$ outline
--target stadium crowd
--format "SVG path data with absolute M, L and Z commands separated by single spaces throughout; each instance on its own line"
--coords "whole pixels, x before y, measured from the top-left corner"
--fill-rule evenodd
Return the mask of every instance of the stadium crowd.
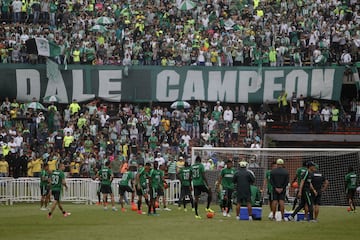
M 184 10 L 181 1 L 159 0 L 150 1 L 80 0 L 67 1 L 63 0 L 47 0 L 43 1 L 31 0 L 1 0 L 0 56 L 2 63 L 43 63 L 45 59 L 34 54 L 28 54 L 25 43 L 29 38 L 44 37 L 60 46 L 60 51 L 55 57 L 59 63 L 92 64 L 147 65 L 178 66 L 190 65 L 211 66 L 249 66 L 253 65 L 276 66 L 291 65 L 296 66 L 341 63 L 348 64 L 359 61 L 360 33 L 360 10 L 356 0 L 319 0 L 315 1 L 305 0 L 294 1 L 284 0 L 253 0 L 241 0 L 237 1 L 223 0 L 194 1 L 194 6 L 189 10 Z M 111 20 L 105 22 L 97 19 L 102 16 Z

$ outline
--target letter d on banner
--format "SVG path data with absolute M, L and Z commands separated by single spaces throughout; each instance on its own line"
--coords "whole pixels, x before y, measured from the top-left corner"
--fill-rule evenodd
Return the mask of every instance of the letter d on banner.
M 40 99 L 41 84 L 40 81 L 40 74 L 38 70 L 30 69 L 17 69 L 16 72 L 16 77 L 17 95 L 16 99 L 20 101 L 27 102 L 32 101 L 33 97 Z

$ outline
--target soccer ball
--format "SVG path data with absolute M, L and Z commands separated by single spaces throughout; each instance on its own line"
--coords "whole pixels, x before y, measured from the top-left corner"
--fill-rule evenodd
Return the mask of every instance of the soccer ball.
M 299 187 L 297 182 L 296 181 L 291 184 L 292 188 L 298 188 Z
M 132 204 L 131 209 L 133 211 L 137 211 L 137 206 L 134 204 Z
M 207 213 L 207 218 L 213 218 L 215 214 L 216 213 L 210 212 Z
M 349 208 L 348 206 L 347 211 L 350 212 L 351 210 L 350 206 Z

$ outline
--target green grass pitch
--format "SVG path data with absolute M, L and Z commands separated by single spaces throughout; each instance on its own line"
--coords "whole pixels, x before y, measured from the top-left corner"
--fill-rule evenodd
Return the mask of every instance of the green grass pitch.
M 218 211 L 213 219 L 207 219 L 203 205 L 201 205 L 199 212 L 203 219 L 198 220 L 194 218 L 194 214 L 189 207 L 189 212 L 178 210 L 177 206 L 171 205 L 172 212 L 158 211 L 160 216 L 139 215 L 132 211 L 129 206 L 127 212 L 113 212 L 110 207 L 106 212 L 101 206 L 76 204 L 64 204 L 64 209 L 73 214 L 65 219 L 57 208 L 52 219 L 47 219 L 47 211 L 40 211 L 39 204 L 33 204 L 16 204 L 12 206 L 0 205 L 0 240 L 48 240 L 57 239 L 81 240 L 110 239 L 159 240 L 182 239 L 186 240 L 223 239 L 228 240 L 232 239 L 243 240 L 271 239 L 282 240 L 296 239 L 325 240 L 337 239 L 355 240 L 359 239 L 360 213 L 348 213 L 345 207 L 321 207 L 319 223 L 299 222 L 272 222 L 267 219 L 268 207 L 263 207 L 263 219 L 259 221 L 237 221 L 233 216 L 229 218 L 224 217 Z

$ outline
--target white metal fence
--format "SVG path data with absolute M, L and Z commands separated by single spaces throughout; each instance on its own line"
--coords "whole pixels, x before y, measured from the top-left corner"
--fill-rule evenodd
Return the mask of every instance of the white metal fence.
M 39 201 L 41 197 L 40 188 L 40 182 L 39 178 L 0 178 L 0 203 L 11 204 L 18 202 L 32 202 Z M 88 178 L 67 178 L 66 181 L 68 187 L 68 191 L 63 191 L 62 201 L 77 203 L 92 204 L 98 201 L 97 194 L 99 187 L 100 187 L 99 182 Z M 168 187 L 165 191 L 165 196 L 167 203 L 171 204 L 179 200 L 180 194 L 180 189 L 181 185 L 179 180 L 167 181 Z M 112 181 L 112 187 L 115 198 L 115 202 L 119 200 L 119 191 L 118 184 L 121 179 L 117 178 Z M 126 198 L 130 198 L 129 194 Z

